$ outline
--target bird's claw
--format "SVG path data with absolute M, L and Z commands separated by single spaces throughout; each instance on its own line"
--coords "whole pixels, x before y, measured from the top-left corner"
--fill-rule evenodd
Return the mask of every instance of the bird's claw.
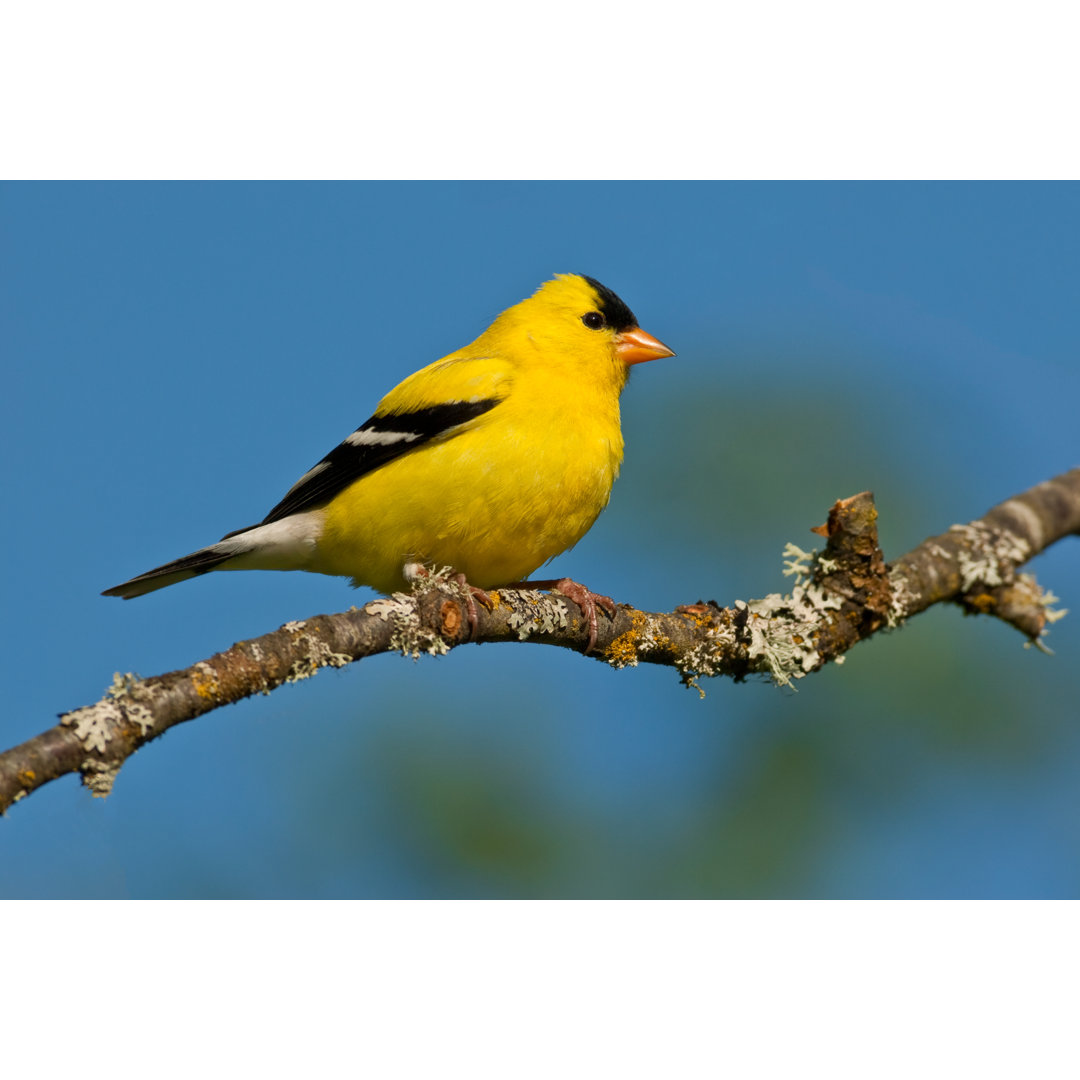
M 575 602 L 580 608 L 588 624 L 589 634 L 584 654 L 589 654 L 595 646 L 598 630 L 597 607 L 602 608 L 612 621 L 616 616 L 617 608 L 613 599 L 607 596 L 594 593 L 583 585 L 568 578 L 564 578 L 557 581 L 551 586 L 551 590 L 565 596 Z
M 487 592 L 480 588 L 470 585 L 463 573 L 454 573 L 451 578 L 462 590 L 464 594 L 469 633 L 468 637 L 469 641 L 474 637 L 478 626 L 478 612 L 476 604 L 478 600 L 489 612 L 493 607 L 493 602 Z

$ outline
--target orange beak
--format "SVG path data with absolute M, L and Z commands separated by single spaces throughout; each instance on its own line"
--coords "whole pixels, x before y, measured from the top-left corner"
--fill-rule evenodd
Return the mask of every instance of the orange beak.
M 638 363 L 676 355 L 672 350 L 652 336 L 637 326 L 616 335 L 616 353 L 627 366 Z

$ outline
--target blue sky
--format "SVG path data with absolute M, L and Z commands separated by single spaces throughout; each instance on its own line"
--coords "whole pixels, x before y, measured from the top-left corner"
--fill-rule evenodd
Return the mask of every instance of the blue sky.
M 554 271 L 585 271 L 616 290 L 677 357 L 637 369 L 622 400 L 627 459 L 608 512 L 553 569 L 642 608 L 663 609 L 704 596 L 726 602 L 782 588 L 780 551 L 789 539 L 807 547 L 833 499 L 873 488 L 887 558 L 1078 462 L 1080 190 L 1076 184 L 413 183 L 6 184 L 0 190 L 0 326 L 4 360 L 4 663 L 10 697 L 0 735 L 7 747 L 50 725 L 58 712 L 98 699 L 114 672 L 163 673 L 291 620 L 366 600 L 339 580 L 299 574 L 214 574 L 129 603 L 99 597 L 101 589 L 259 519 L 301 473 L 369 415 L 377 399 L 410 371 L 462 345 Z M 666 670 L 611 671 L 591 660 L 540 647 L 469 647 L 431 664 L 381 656 L 170 731 L 127 763 L 109 800 L 91 800 L 71 777 L 43 788 L 0 822 L 0 896 L 1075 896 L 1080 888 L 1076 615 L 1055 625 L 1048 659 L 1003 626 L 942 609 L 853 651 L 847 663 L 782 692 L 762 683 L 708 685 L 702 702 Z M 1032 564 L 1040 578 L 1080 613 L 1080 555 L 1071 539 Z

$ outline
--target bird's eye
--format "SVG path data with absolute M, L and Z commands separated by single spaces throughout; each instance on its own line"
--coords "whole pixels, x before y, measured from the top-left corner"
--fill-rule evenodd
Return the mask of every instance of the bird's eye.
M 595 330 L 601 329 L 605 324 L 604 316 L 599 311 L 591 311 L 582 316 L 582 322 L 589 328 Z

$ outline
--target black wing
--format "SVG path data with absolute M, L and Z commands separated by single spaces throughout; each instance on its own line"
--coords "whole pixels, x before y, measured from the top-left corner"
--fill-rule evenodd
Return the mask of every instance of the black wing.
M 411 451 L 494 408 L 502 399 L 491 398 L 477 401 L 459 401 L 442 404 L 407 413 L 373 416 L 299 479 L 280 502 L 268 513 L 261 524 L 266 524 L 321 506 L 360 477 Z

